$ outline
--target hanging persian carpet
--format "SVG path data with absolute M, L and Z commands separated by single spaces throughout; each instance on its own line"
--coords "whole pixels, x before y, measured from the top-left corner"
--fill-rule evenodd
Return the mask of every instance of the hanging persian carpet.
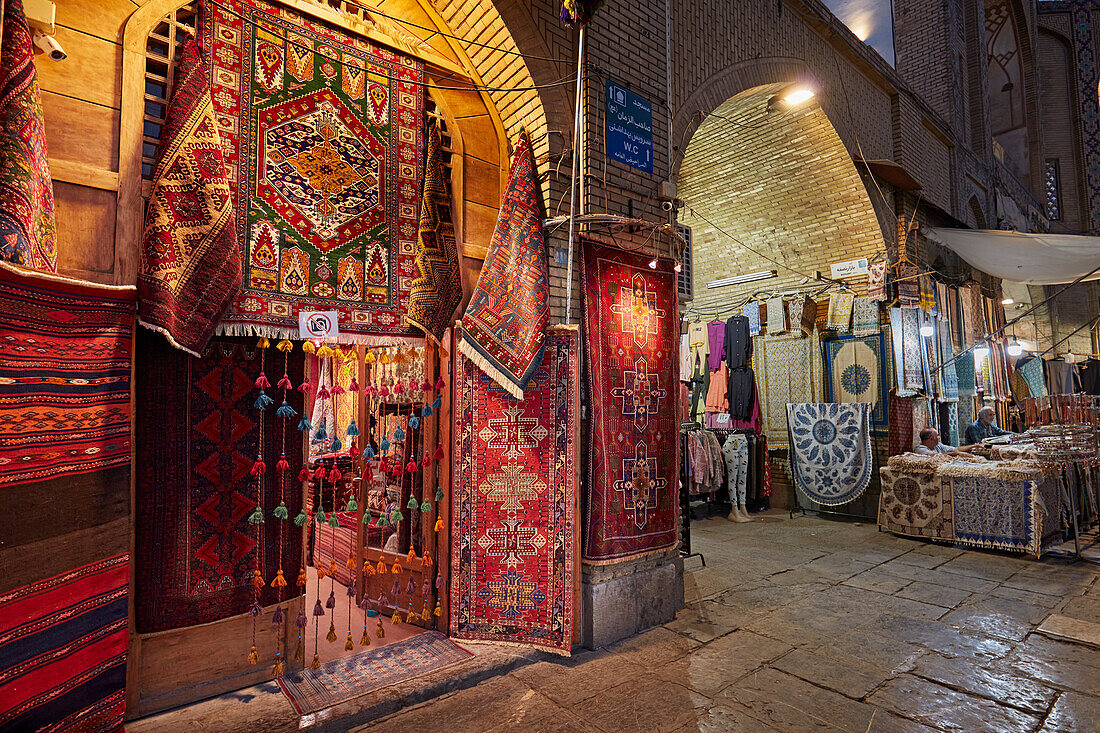
M 451 318 L 462 299 L 462 288 L 457 248 L 451 213 L 451 195 L 449 178 L 442 162 L 441 141 L 438 125 L 432 123 L 429 127 L 423 191 L 413 281 L 410 287 L 409 308 L 406 318 L 409 324 L 415 326 L 436 343 L 440 344 L 445 329 L 451 325 Z
M 920 335 L 920 310 L 916 308 L 890 308 L 890 325 L 895 365 L 895 380 L 898 396 L 911 396 L 925 389 L 923 358 L 923 339 Z
M 126 664 L 128 647 L 128 554 L 119 554 L 0 594 L 0 731 L 122 731 L 125 709 Z
M 450 621 L 450 635 L 455 638 L 525 644 L 562 654 L 571 653 L 575 618 L 574 591 L 579 580 L 578 523 L 578 461 L 575 437 L 579 423 L 579 332 L 575 326 L 548 329 L 543 363 L 520 401 L 495 384 L 470 361 L 460 355 L 456 370 L 458 409 L 459 461 L 452 499 L 452 535 L 457 544 L 452 551 Z
M 508 183 L 502 199 L 498 220 L 477 283 L 462 321 L 463 333 L 458 348 L 481 369 L 517 399 L 522 399 L 524 390 L 541 363 L 544 333 L 549 317 L 548 290 L 549 286 L 548 265 L 542 226 L 543 211 L 535 163 L 528 134 L 523 130 L 513 156 Z
M 869 425 L 868 404 L 800 403 L 786 405 L 789 426 L 791 450 L 790 454 L 791 470 L 796 488 L 813 502 L 828 506 L 838 506 L 852 501 L 864 493 L 872 477 L 872 456 Z
M 291 525 L 283 534 L 283 543 L 276 542 L 272 530 L 258 547 L 257 530 L 300 515 L 301 434 L 297 428 L 302 411 L 303 352 L 298 349 L 287 354 L 285 375 L 278 386 L 287 409 L 257 409 L 255 399 L 262 352 L 254 339 L 213 338 L 202 358 L 191 357 L 151 333 L 141 333 L 138 340 L 139 369 L 136 386 L 136 554 L 135 569 L 137 629 L 143 633 L 190 626 L 245 613 L 251 607 L 253 574 L 258 570 L 265 584 L 258 601 L 265 606 L 280 600 L 280 588 L 268 584 L 280 569 L 291 585 L 300 572 L 301 532 Z M 266 368 L 272 385 L 283 368 L 283 358 Z M 256 475 L 257 449 L 263 435 L 261 463 L 272 470 Z M 282 492 L 277 475 L 286 473 L 296 490 Z M 257 503 L 257 481 L 263 486 Z
M 197 356 L 213 334 L 222 314 L 236 295 L 241 285 L 241 261 L 238 252 L 230 183 L 211 98 L 211 87 L 200 51 L 193 38 L 187 36 L 179 47 L 174 86 L 161 136 L 145 220 L 139 278 L 140 320 L 143 325 L 164 334 L 174 345 Z
M 0 128 L 5 132 L 0 138 L 0 259 L 39 270 L 56 272 L 56 232 L 53 192 L 32 36 L 24 14 L 22 0 L 9 0 L 3 5 L 2 46 L 0 50 Z
M 679 465 L 675 394 L 678 379 L 675 357 L 679 327 L 677 321 L 676 274 L 667 260 L 659 260 L 657 269 L 649 268 L 649 258 L 585 241 L 582 258 L 584 290 L 586 351 L 590 366 L 589 379 L 592 441 L 587 491 L 584 560 L 598 565 L 675 546 L 678 536 L 677 469 Z
M 132 286 L 106 286 L 25 270 L 0 262 L 0 384 L 4 385 L 0 395 L 0 485 L 10 486 L 27 482 L 62 481 L 58 486 L 70 494 L 116 480 L 102 472 L 128 476 L 130 459 L 130 381 L 136 292 Z
M 799 335 L 766 337 L 756 344 L 753 350 L 753 369 L 757 382 L 757 389 L 764 432 L 773 447 L 785 446 L 788 440 L 786 405 L 793 402 L 815 402 L 820 400 L 822 395 L 822 362 L 820 354 L 820 341 L 816 335 L 806 337 Z
M 335 29 L 268 0 L 227 0 L 209 5 L 202 24 L 202 45 L 212 61 L 213 101 L 233 185 L 239 253 L 243 264 L 243 287 L 223 318 L 220 331 L 232 335 L 296 337 L 299 310 L 338 310 L 343 340 L 369 341 L 371 336 L 407 333 L 406 315 L 416 241 L 423 149 L 424 70 L 420 61 Z
M 842 336 L 825 339 L 823 343 L 824 350 L 826 399 L 830 402 L 851 403 L 868 403 L 871 409 L 869 418 L 872 434 L 886 434 L 888 427 L 888 387 L 886 365 L 885 340 L 881 332 L 868 336 Z
M 895 467 L 893 458 L 890 466 L 880 469 L 881 489 L 878 518 L 878 527 L 901 535 L 931 539 L 952 540 L 954 536 L 951 494 L 942 481 L 937 478 L 931 465 L 919 466 L 919 470 L 902 470 Z
M 954 539 L 957 544 L 974 547 L 1038 554 L 1041 542 L 1043 515 L 1042 501 L 1036 489 L 1043 477 L 1037 472 L 979 468 L 968 465 L 946 465 L 939 470 L 939 477 L 949 488 L 953 503 L 954 517 Z

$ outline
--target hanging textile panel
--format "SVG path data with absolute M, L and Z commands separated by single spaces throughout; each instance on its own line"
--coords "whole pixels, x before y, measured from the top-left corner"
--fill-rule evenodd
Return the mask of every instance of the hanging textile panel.
M 424 70 L 421 62 L 334 29 L 266 0 L 228 0 L 210 6 L 204 15 L 202 47 L 210 53 L 216 117 L 230 167 L 243 278 L 242 289 L 224 317 L 220 331 L 232 335 L 297 336 L 299 310 L 338 310 L 342 338 L 365 341 L 368 335 L 408 333 L 405 317 L 414 268 L 423 159 Z
M 297 429 L 304 398 L 297 390 L 270 389 L 277 405 L 283 397 L 297 414 L 294 418 L 277 417 L 274 406 L 263 411 L 255 409 L 257 376 L 263 371 L 274 385 L 285 372 L 295 388 L 303 381 L 304 355 L 299 349 L 285 355 L 273 348 L 260 350 L 253 339 L 213 338 L 202 358 L 191 357 L 152 334 L 142 333 L 138 338 L 135 429 L 136 609 L 138 632 L 146 633 L 210 622 L 246 612 L 251 601 L 251 577 L 258 569 L 267 584 L 259 600 L 264 607 L 296 593 L 295 581 L 300 567 L 301 530 L 293 521 L 302 508 L 302 489 L 297 477 L 302 467 L 302 435 Z M 267 468 L 262 496 L 264 523 L 259 525 L 262 545 L 257 547 L 256 528 L 248 519 L 256 508 L 256 479 L 249 474 L 259 452 Z M 281 568 L 289 587 L 277 590 L 269 584 Z M 284 500 L 289 519 L 279 519 L 271 513 Z M 283 473 L 274 468 L 283 453 L 290 467 Z
M 900 454 L 913 450 L 918 441 L 917 437 L 920 428 L 916 427 L 917 422 L 916 418 L 918 398 L 910 396 L 901 396 L 895 392 L 890 395 L 889 407 L 888 452 L 891 456 Z
M 842 336 L 823 339 L 826 399 L 830 402 L 853 403 L 868 403 L 870 407 L 870 425 L 874 434 L 886 434 L 888 427 L 888 386 L 886 376 L 886 356 L 885 339 L 881 333 L 869 336 Z
M 942 317 L 936 320 L 936 337 L 939 347 L 940 374 L 939 378 L 942 386 L 940 397 L 941 401 L 950 402 L 956 402 L 959 397 L 959 382 L 956 364 L 955 353 L 952 341 L 950 323 L 949 319 Z
M 586 351 L 589 367 L 592 441 L 587 489 L 584 559 L 597 565 L 676 546 L 678 534 L 678 429 L 673 389 L 676 383 L 674 351 L 678 329 L 675 274 L 667 261 L 661 260 L 657 269 L 650 269 L 647 257 L 585 242 L 582 260 L 585 304 Z
M 906 396 L 925 389 L 924 358 L 923 340 L 920 334 L 920 310 L 916 308 L 891 308 L 890 313 L 896 376 L 899 395 Z
M 949 487 L 936 478 L 934 471 L 930 465 L 928 471 L 903 471 L 888 467 L 880 468 L 881 489 L 878 518 L 879 528 L 902 535 L 923 538 L 949 540 L 954 539 L 952 502 Z
M 877 302 L 865 297 L 854 298 L 853 304 L 852 331 L 855 336 L 865 336 L 879 332 L 880 328 L 879 307 Z
M 541 361 L 545 329 L 549 319 L 549 269 L 542 226 L 543 212 L 535 162 L 527 132 L 523 129 L 514 154 L 495 229 L 476 285 L 463 319 L 463 332 L 458 348 L 499 384 L 519 399 Z
M 827 313 L 827 329 L 842 332 L 848 332 L 851 327 L 855 297 L 852 293 L 844 292 L 838 292 L 830 295 Z
M 788 439 L 786 405 L 795 402 L 818 402 L 822 395 L 822 361 L 820 353 L 820 341 L 816 334 L 807 338 L 800 335 L 769 337 L 764 337 L 755 344 L 753 369 L 757 384 L 757 392 L 764 431 L 773 447 L 785 447 Z
M 786 406 L 790 436 L 790 456 L 792 476 L 797 489 L 813 502 L 827 506 L 843 505 L 861 496 L 869 484 L 872 476 L 872 456 L 869 423 L 869 407 L 866 403 L 848 404 L 826 403 L 793 403 Z
M 127 554 L 119 554 L 10 591 L 0 595 L 0 731 L 122 731 L 125 709 L 126 664 L 128 647 L 128 597 L 129 563 Z
M 754 299 L 745 304 L 742 308 L 742 315 L 748 319 L 750 336 L 756 336 L 760 334 L 761 330 L 761 321 L 760 302 Z
M 957 544 L 986 549 L 994 549 L 1038 554 L 1041 543 L 1043 512 L 1037 488 L 1041 475 L 1025 475 L 1021 472 L 963 466 L 945 466 L 939 470 L 939 478 L 950 486 L 954 512 L 954 539 Z
M 442 159 L 442 144 L 438 124 L 432 124 L 429 128 L 422 199 L 415 260 L 415 271 L 410 294 L 407 321 L 421 330 L 437 344 L 441 343 L 444 331 L 451 325 L 451 318 L 463 298 L 458 253 L 451 212 L 451 190 L 449 177 Z
M 37 76 L 31 30 L 24 14 L 22 0 L 6 0 L 0 32 L 3 42 L 0 51 L 0 128 L 5 132 L 0 137 L 0 259 L 39 270 L 57 272 L 56 230 L 53 193 L 40 91 Z
M 194 39 L 187 36 L 180 45 L 172 92 L 157 154 L 157 161 L 145 217 L 139 278 L 141 324 L 162 333 L 176 346 L 198 356 L 214 332 L 223 313 L 238 292 L 241 282 L 241 261 L 238 255 L 230 183 L 211 98 L 211 86 L 201 54 Z
M 457 370 L 459 461 L 452 504 L 452 534 L 457 544 L 452 553 L 450 633 L 455 638 L 525 644 L 569 655 L 577 610 L 574 600 L 579 581 L 578 460 L 575 437 L 579 428 L 579 330 L 562 327 L 548 331 L 543 363 L 521 401 L 499 387 L 466 358 L 459 358 Z
M 4 264 L 0 267 L 0 421 L 0 484 L 6 485 L 51 480 L 120 468 L 127 469 L 130 462 L 130 381 L 135 309 L 135 288 L 103 286 L 53 275 L 43 275 Z

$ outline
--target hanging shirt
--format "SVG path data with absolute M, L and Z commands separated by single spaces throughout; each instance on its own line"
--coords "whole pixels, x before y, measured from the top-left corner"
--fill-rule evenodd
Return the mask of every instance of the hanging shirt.
M 728 411 L 728 400 L 727 396 L 728 386 L 728 369 L 724 363 L 720 363 L 718 370 L 710 373 L 710 383 L 707 394 L 706 403 L 706 413 L 724 413 Z
M 731 370 L 729 376 L 728 399 L 731 419 L 742 421 L 751 419 L 752 407 L 755 400 L 755 383 L 752 368 L 746 367 Z
M 716 371 L 726 356 L 725 343 L 725 323 L 719 320 L 714 320 L 707 324 L 708 338 L 709 344 L 708 367 L 711 372 Z
M 708 350 L 706 328 L 704 324 L 700 322 L 693 322 L 688 325 L 688 329 L 689 347 L 691 351 L 692 368 L 694 369 L 696 362 L 705 368 Z
M 681 381 L 687 382 L 691 380 L 692 369 L 691 358 L 691 352 L 689 344 L 689 336 L 683 333 L 680 338 L 679 365 L 679 377 Z
M 752 343 L 750 335 L 749 319 L 743 316 L 733 316 L 727 320 L 725 344 L 727 364 L 732 371 L 747 365 L 751 355 Z

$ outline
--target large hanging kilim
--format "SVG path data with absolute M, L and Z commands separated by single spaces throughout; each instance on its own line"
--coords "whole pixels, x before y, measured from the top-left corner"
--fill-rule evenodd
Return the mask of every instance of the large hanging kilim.
M 358 654 L 322 664 L 320 668 L 289 672 L 277 681 L 299 715 L 330 707 L 340 702 L 354 698 L 443 669 L 470 659 L 474 655 L 438 633 L 428 632 L 370 649 Z
M 15 733 L 26 731 L 82 731 L 107 733 L 122 730 L 125 707 L 125 684 L 128 643 L 127 624 L 129 566 L 127 554 L 121 554 L 0 594 L 0 731 Z
M 584 558 L 595 565 L 676 546 L 678 524 L 677 477 L 679 465 L 675 394 L 678 376 L 675 356 L 679 327 L 677 322 L 676 275 L 668 261 L 659 259 L 657 269 L 649 268 L 649 258 L 586 242 L 582 251 L 587 361 L 589 365 L 591 451 L 589 455 Z
M 202 45 L 211 58 L 214 105 L 234 184 L 239 249 L 244 273 L 241 291 L 224 317 L 221 331 L 233 335 L 297 336 L 298 310 L 338 310 L 342 338 L 364 341 L 372 334 L 408 333 L 405 317 L 414 267 L 423 149 L 424 70 L 421 62 L 330 27 L 276 3 L 263 0 L 228 0 L 203 6 Z
M 954 538 L 952 506 L 950 488 L 937 478 L 932 470 L 925 472 L 910 472 L 884 467 L 880 469 L 881 487 L 878 518 L 879 528 L 902 535 L 925 538 L 949 540 Z
M 241 260 L 238 253 L 231 188 L 211 98 L 211 86 L 201 54 L 193 38 L 186 37 L 180 46 L 173 90 L 161 136 L 145 220 L 139 278 L 140 316 L 142 324 L 166 335 L 173 344 L 197 356 L 213 334 L 221 316 L 239 290 L 241 282 Z
M 31 31 L 24 15 L 22 0 L 6 0 L 1 35 L 4 40 L 0 49 L 0 148 L 0 259 L 44 271 L 56 272 L 56 232 L 53 194 L 40 92 L 37 77 Z
M 915 427 L 918 398 L 914 397 L 899 396 L 899 393 L 891 393 L 889 400 L 888 454 L 892 456 L 911 451 L 917 445 L 916 437 L 917 431 Z
M 463 319 L 463 333 L 459 345 L 460 350 L 505 389 L 518 398 L 539 366 L 549 314 L 548 295 L 548 264 L 542 228 L 543 214 L 536 169 L 528 134 L 523 130 L 514 153 L 507 187 L 503 197 L 497 223 L 475 288 Z
M 280 457 L 285 429 L 289 487 L 285 499 L 291 520 L 301 510 L 301 490 L 297 478 L 302 465 L 301 436 L 296 421 L 276 416 L 274 409 L 257 412 L 255 381 L 260 371 L 260 354 L 254 339 L 213 338 L 202 358 L 191 357 L 151 333 L 141 333 L 138 340 L 136 394 L 136 547 L 135 564 L 137 628 L 144 633 L 199 624 L 246 612 L 251 601 L 251 579 L 254 561 L 266 581 L 272 578 L 279 567 L 292 585 L 300 567 L 301 533 L 290 523 L 283 547 L 277 547 L 277 520 L 270 512 L 279 502 L 278 472 L 273 470 Z M 258 558 L 255 526 L 247 520 L 255 508 L 256 480 L 249 474 L 257 454 L 261 416 L 264 436 L 263 461 L 269 468 L 264 485 L 265 541 Z M 296 349 L 289 354 L 288 376 L 295 387 L 303 381 L 304 353 Z M 283 354 L 270 348 L 266 357 L 266 374 L 272 385 L 282 376 Z M 291 407 L 301 415 L 303 395 L 292 390 L 286 396 Z M 276 590 L 267 585 L 259 601 L 265 606 L 277 602 Z
M 920 335 L 920 310 L 916 308 L 890 308 L 891 332 L 895 365 L 895 380 L 900 396 L 909 396 L 925 389 L 923 353 L 923 339 Z
M 450 182 L 442 162 L 441 141 L 438 126 L 433 124 L 429 128 L 417 247 L 414 263 L 414 277 L 410 288 L 408 322 L 418 328 L 437 343 L 441 341 L 445 329 L 451 325 L 451 319 L 462 298 L 462 288 L 457 248 L 451 214 Z
M 842 505 L 859 497 L 866 489 L 872 477 L 872 456 L 869 425 L 869 406 L 865 403 L 848 404 L 826 403 L 787 404 L 787 412 L 791 447 L 790 456 L 792 477 L 796 488 L 813 502 L 828 506 Z
M 575 327 L 548 330 L 543 362 L 521 400 L 516 400 L 461 355 L 456 368 L 458 457 L 452 502 L 452 538 L 450 633 L 455 638 L 525 644 L 568 655 L 572 649 L 575 612 L 574 593 L 578 583 L 578 460 L 575 437 L 579 428 L 579 333 Z
M 823 341 L 825 369 L 825 391 L 828 402 L 858 403 L 862 402 L 871 405 L 870 422 L 872 434 L 885 434 L 888 427 L 888 389 L 885 340 L 880 332 L 869 336 L 843 336 L 828 338 Z
M 130 458 L 130 382 L 135 306 L 135 288 L 103 286 L 58 276 L 33 273 L 0 262 L 0 396 L 0 486 L 41 481 L 129 466 Z
M 790 403 L 818 402 L 822 395 L 822 361 L 820 353 L 820 340 L 816 333 L 806 338 L 800 335 L 765 337 L 756 343 L 753 350 L 753 369 L 756 379 L 763 429 L 772 447 L 786 447 L 788 439 L 786 405 Z

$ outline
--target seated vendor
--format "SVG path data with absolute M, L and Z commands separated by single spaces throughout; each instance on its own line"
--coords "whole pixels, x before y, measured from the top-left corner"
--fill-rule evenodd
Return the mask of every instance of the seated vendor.
M 994 425 L 995 415 L 993 407 L 985 406 L 978 413 L 978 418 L 966 428 L 965 435 L 967 442 L 971 444 L 976 444 L 987 438 L 998 436 L 1015 434 Z
M 916 446 L 912 452 L 921 455 L 930 455 L 944 453 L 955 455 L 959 455 L 970 452 L 973 446 L 966 446 L 957 448 L 941 442 L 938 430 L 931 428 L 926 428 L 920 432 L 919 436 L 921 442 Z

